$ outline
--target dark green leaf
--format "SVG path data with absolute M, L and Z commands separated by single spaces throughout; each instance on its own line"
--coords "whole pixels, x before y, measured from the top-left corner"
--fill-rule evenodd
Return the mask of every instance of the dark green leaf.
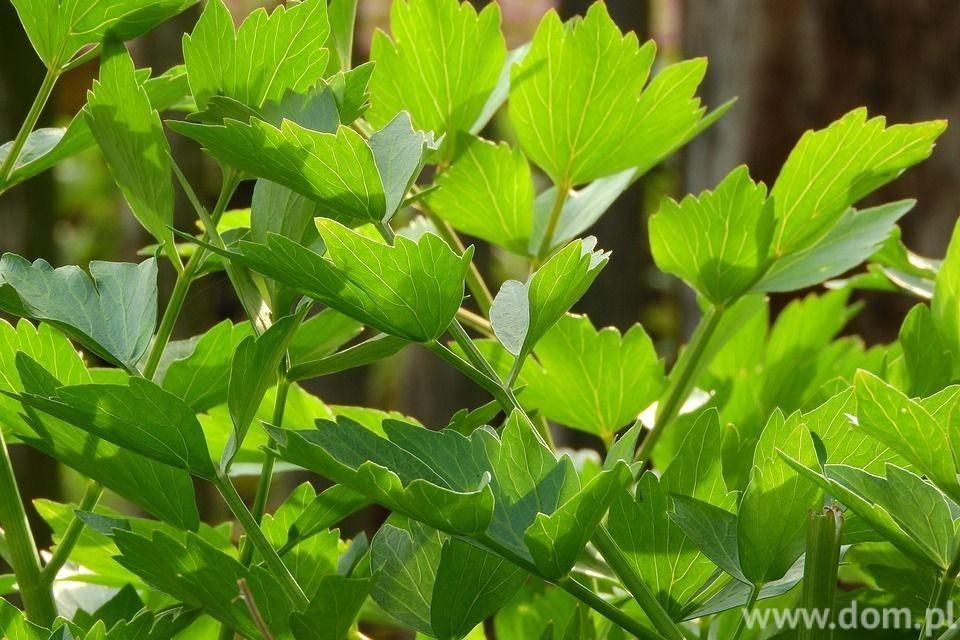
M 101 357 L 134 372 L 152 337 L 157 315 L 156 261 L 151 259 L 139 264 L 100 262 L 90 262 L 90 277 L 76 266 L 53 268 L 41 258 L 31 263 L 16 255 L 7 253 L 0 260 L 0 309 L 9 313 L 52 323 Z

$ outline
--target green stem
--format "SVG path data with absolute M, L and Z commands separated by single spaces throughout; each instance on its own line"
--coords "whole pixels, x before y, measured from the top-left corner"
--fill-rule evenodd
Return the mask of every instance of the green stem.
M 653 428 L 648 432 L 638 448 L 634 460 L 642 464 L 637 467 L 642 468 L 649 459 L 657 443 L 669 424 L 675 419 L 688 396 L 694 383 L 703 366 L 702 360 L 709 344 L 721 321 L 725 308 L 718 305 L 708 310 L 699 323 L 685 351 L 681 355 L 675 369 L 671 374 L 672 381 L 666 398 L 658 410 Z
M 43 579 L 39 556 L 13 470 L 6 444 L 0 431 L 0 524 L 3 528 L 9 550 L 11 563 L 27 616 L 30 621 L 45 627 L 50 627 L 57 615 L 56 607 L 52 593 L 51 583 Z
M 60 74 L 59 63 L 55 61 L 48 69 L 36 96 L 21 127 L 0 167 L 0 193 L 7 188 L 10 175 L 30 135 L 33 131 L 58 79 Z
M 271 451 L 275 444 L 270 437 L 264 452 L 264 458 L 251 512 L 255 522 L 260 523 L 265 513 L 271 487 L 275 458 Z M 277 388 L 271 424 L 277 427 L 282 427 L 283 420 L 290 383 L 284 376 L 285 371 L 281 370 Z M 240 552 L 240 562 L 245 566 L 249 566 L 253 556 L 254 548 L 248 536 Z
M 752 611 L 759 597 L 761 589 L 761 585 L 753 585 L 747 602 L 742 609 L 740 618 L 737 626 L 731 636 L 730 640 L 739 640 L 746 627 L 746 622 L 748 614 Z
M 184 270 L 178 274 L 170 299 L 166 307 L 143 370 L 143 376 L 148 379 L 152 379 L 156 373 L 164 352 L 180 314 L 190 287 L 193 281 L 195 269 L 199 261 L 194 259 L 203 248 L 198 247 L 196 252 L 192 255 Z
M 592 542 L 613 571 L 620 579 L 624 586 L 631 594 L 657 630 L 669 640 L 686 640 L 683 633 L 647 585 L 633 567 L 616 542 L 611 536 L 604 525 L 599 525 L 592 538 Z
M 541 575 L 535 565 L 518 555 L 508 548 L 489 537 L 485 535 L 475 539 L 469 539 L 470 543 L 478 542 L 496 555 L 500 556 L 533 575 L 564 590 L 606 618 L 637 637 L 647 640 L 663 640 L 662 636 L 647 627 L 569 576 L 556 580 L 547 578 Z
M 49 560 L 41 572 L 41 578 L 50 584 L 55 580 L 60 569 L 62 568 L 79 539 L 84 527 L 84 521 L 74 514 L 64 534 Z M 77 510 L 87 512 L 92 510 L 96 505 L 104 489 L 98 482 L 90 480 L 87 484 L 85 491 Z
M 842 512 L 836 506 L 829 506 L 820 511 L 809 513 L 807 542 L 804 566 L 804 577 L 800 605 L 801 610 L 809 612 L 828 612 L 831 623 L 834 615 L 834 597 L 836 592 L 843 518 Z M 828 625 L 799 628 L 797 636 L 798 640 L 829 640 L 834 637 L 834 630 Z
M 483 316 L 489 315 L 489 311 L 493 301 L 493 297 L 477 266 L 471 260 L 466 276 L 466 284 L 474 298 Z M 445 220 L 439 217 L 433 209 L 421 202 L 419 208 L 433 224 L 439 234 L 453 250 L 462 255 L 466 251 L 466 247 L 452 226 Z
M 218 475 L 213 482 L 229 508 L 240 524 L 253 546 L 260 554 L 269 569 L 274 575 L 286 588 L 290 596 L 295 599 L 295 605 L 301 610 L 306 608 L 309 602 L 298 583 L 265 536 L 251 513 L 246 506 L 230 479 L 222 475 Z
M 960 574 L 960 547 L 959 545 L 950 564 L 938 580 L 927 607 L 928 611 L 937 610 L 941 611 L 946 621 L 947 608 Z M 931 637 L 926 628 L 921 628 L 919 638 Z M 957 633 L 952 626 L 940 637 L 943 637 L 952 632 L 955 638 Z
M 561 216 L 564 205 L 569 195 L 571 186 L 568 180 L 563 180 L 556 185 L 556 197 L 552 208 L 550 212 L 547 224 L 542 241 L 537 254 L 538 257 L 541 261 L 549 253 L 553 242 L 553 238 Z
M 515 410 L 519 412 L 527 421 L 544 445 L 554 450 L 555 446 L 549 426 L 538 425 L 530 419 L 516 397 L 510 385 L 500 381 L 499 376 L 477 347 L 458 321 L 454 320 L 447 329 L 451 335 L 464 351 L 471 363 L 475 366 L 485 375 L 499 383 L 502 390 L 502 400 L 498 399 L 501 403 L 505 412 L 509 413 Z

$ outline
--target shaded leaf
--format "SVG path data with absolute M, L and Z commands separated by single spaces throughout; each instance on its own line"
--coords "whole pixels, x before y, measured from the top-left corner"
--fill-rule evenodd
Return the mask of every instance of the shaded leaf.
M 156 261 L 151 259 L 139 264 L 91 261 L 89 276 L 74 265 L 54 269 L 42 258 L 32 263 L 16 255 L 7 253 L 0 260 L 0 309 L 9 313 L 52 323 L 101 357 L 134 372 L 152 337 L 157 315 Z

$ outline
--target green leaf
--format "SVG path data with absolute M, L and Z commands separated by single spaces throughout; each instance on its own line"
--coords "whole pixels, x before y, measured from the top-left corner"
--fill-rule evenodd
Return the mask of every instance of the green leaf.
M 278 183 L 316 201 L 323 215 L 350 219 L 358 223 L 382 220 L 386 212 L 385 194 L 373 152 L 360 135 L 351 129 L 342 126 L 334 133 L 324 133 L 311 130 L 285 119 L 278 128 L 255 118 L 245 122 L 227 119 L 222 126 L 178 121 L 167 122 L 170 129 L 198 142 L 216 159 L 252 175 Z M 350 158 L 350 172 L 340 169 L 342 162 Z
M 125 450 L 62 421 L 21 408 L 20 403 L 5 395 L 38 392 L 37 387 L 30 386 L 31 380 L 22 380 L 15 362 L 18 351 L 39 362 L 67 386 L 89 384 L 92 380 L 79 355 L 66 338 L 46 324 L 35 329 L 28 321 L 20 321 L 16 329 L 0 320 L 0 392 L 0 421 L 5 429 L 11 429 L 18 438 L 103 485 L 165 521 L 187 529 L 197 529 L 198 517 L 192 482 L 188 474 Z
M 497 338 L 508 352 L 521 359 L 525 358 L 544 334 L 579 300 L 605 265 L 609 254 L 595 249 L 596 239 L 589 237 L 571 243 L 548 260 L 524 283 L 514 280 L 507 280 L 501 287 L 490 310 L 490 320 Z
M 651 250 L 658 267 L 683 279 L 714 304 L 723 304 L 735 299 L 750 289 L 767 267 L 767 250 L 773 228 L 772 202 L 766 198 L 765 185 L 752 182 L 746 167 L 742 166 L 730 173 L 713 192 L 707 191 L 698 197 L 688 196 L 679 203 L 667 198 L 662 202 L 659 212 L 650 219 Z
M 157 25 L 194 4 L 197 0 L 103 0 L 93 3 L 82 0 L 12 0 L 33 46 L 48 68 L 61 67 L 85 46 L 99 43 L 108 32 L 118 40 L 129 40 L 145 33 Z
M 529 255 L 533 219 L 534 186 L 528 162 L 519 149 L 512 149 L 505 143 L 496 144 L 468 134 L 461 134 L 457 141 L 452 165 L 440 174 L 435 183 L 437 189 L 426 196 L 426 203 L 434 212 L 457 230 L 503 247 L 519 255 Z
M 525 387 L 522 397 L 524 404 L 535 408 L 549 419 L 599 436 L 606 442 L 611 442 L 614 434 L 625 425 L 636 420 L 639 414 L 658 398 L 666 384 L 662 362 L 658 358 L 650 338 L 639 324 L 634 325 L 623 337 L 617 329 L 609 327 L 597 331 L 587 316 L 575 316 L 567 314 L 543 336 L 534 349 L 539 366 L 531 362 L 524 369 L 521 380 Z
M 375 575 L 372 597 L 384 610 L 401 623 L 440 640 L 458 640 L 467 636 L 473 628 L 509 601 L 525 580 L 526 574 L 508 562 L 466 542 L 453 538 L 414 522 L 410 522 L 401 527 L 387 523 L 378 531 L 371 546 L 371 567 Z
M 697 499 L 685 496 L 672 496 L 673 509 L 669 514 L 672 521 L 678 525 L 697 546 L 703 554 L 724 571 L 741 582 L 750 583 L 743 574 L 740 564 L 738 541 L 738 523 L 737 516 L 723 509 Z
M 124 448 L 162 463 L 191 472 L 206 478 L 213 478 L 215 473 L 201 428 L 192 409 L 176 397 L 151 382 L 139 377 L 130 377 L 125 384 L 86 384 L 58 387 L 38 393 L 27 391 L 18 397 L 23 403 Z M 17 354 L 16 363 L 22 380 L 30 376 L 37 378 L 47 377 L 56 380 L 42 366 L 25 354 Z
M 227 256 L 241 261 L 245 266 L 284 283 L 348 316 L 384 332 L 410 341 L 427 342 L 438 337 L 447 329 L 462 301 L 464 277 L 472 256 L 470 248 L 463 256 L 458 256 L 435 234 L 424 234 L 416 243 L 399 236 L 393 247 L 368 238 L 332 221 L 318 218 L 317 223 L 327 251 L 323 257 L 307 248 L 278 236 L 269 236 L 266 245 L 244 242 L 239 243 L 240 254 L 231 253 Z
M 862 210 L 848 209 L 835 225 L 818 241 L 806 250 L 787 255 L 775 261 L 754 289 L 758 291 L 777 292 L 796 290 L 816 285 L 842 274 L 860 264 L 879 250 L 890 236 L 898 220 L 914 207 L 916 200 L 903 200 Z
M 228 469 L 232 460 L 243 441 L 267 390 L 276 383 L 279 367 L 308 307 L 304 306 L 296 314 L 282 318 L 272 325 L 260 336 L 248 336 L 237 348 L 231 363 L 227 402 L 234 428 L 222 454 L 220 465 L 222 469 Z
M 426 161 L 427 153 L 438 148 L 439 140 L 434 139 L 434 134 L 414 130 L 408 111 L 401 111 L 380 130 L 371 135 L 369 142 L 382 183 L 385 197 L 385 209 L 381 221 L 386 222 L 400 209 L 410 189 L 419 175 Z
M 306 363 L 325 358 L 333 354 L 344 345 L 360 334 L 363 328 L 360 323 L 330 308 L 326 308 L 302 322 L 289 346 L 288 351 L 292 364 Z
M 72 119 L 67 127 L 39 128 L 31 132 L 6 182 L 8 187 L 24 181 L 52 167 L 61 161 L 97 144 L 88 126 L 86 117 L 81 113 Z M 190 94 L 184 67 L 180 65 L 171 68 L 162 74 L 151 78 L 148 70 L 138 70 L 137 77 L 145 90 L 154 109 L 161 110 L 171 108 L 184 100 Z M 6 156 L 13 144 L 9 142 L 0 146 L 0 162 Z
M 634 134 L 643 141 L 641 156 L 637 158 L 638 165 L 595 180 L 581 189 L 571 189 L 565 200 L 553 237 L 551 249 L 579 236 L 589 229 L 631 185 L 662 160 L 714 124 L 733 105 L 732 101 L 728 102 L 706 115 L 695 94 L 706 67 L 706 59 L 695 59 L 670 65 L 655 76 L 641 98 L 642 108 L 645 114 Z M 554 186 L 539 193 L 534 204 L 534 227 L 531 250 L 540 248 L 558 189 Z
M 327 48 L 333 51 L 336 55 L 332 57 L 328 66 L 328 71 L 350 70 L 351 66 L 358 0 L 330 0 L 328 4 L 328 18 L 330 25 L 330 33 L 328 37 Z
M 364 578 L 348 578 L 336 575 L 328 575 L 321 578 L 316 597 L 312 600 L 305 611 L 291 613 L 290 625 L 295 640 L 341 640 L 347 637 L 371 588 L 371 580 Z
M 899 343 L 902 350 L 906 375 L 904 392 L 911 397 L 923 397 L 931 395 L 945 388 L 953 378 L 953 354 L 938 331 L 929 307 L 925 304 L 918 304 L 910 310 L 903 322 L 899 335 Z
M 822 503 L 822 495 L 818 488 L 805 481 L 780 455 L 781 450 L 807 465 L 817 465 L 818 461 L 811 437 L 798 412 L 785 419 L 779 409 L 771 417 L 763 431 L 755 453 L 749 481 L 738 509 L 738 542 L 741 567 L 747 580 L 755 585 L 773 581 L 782 577 L 804 551 L 808 510 Z
M 655 54 L 653 42 L 640 46 L 634 33 L 624 36 L 609 16 L 603 3 L 594 3 L 584 17 L 564 25 L 553 11 L 540 22 L 529 52 L 511 71 L 510 116 L 523 149 L 557 184 L 578 185 L 640 165 L 644 171 L 682 142 L 703 114 L 692 95 L 706 67 L 705 60 L 688 61 L 668 68 L 644 91 Z
M 371 545 L 371 569 L 377 577 L 371 591 L 372 599 L 400 623 L 415 630 L 432 635 L 431 614 L 431 604 L 436 581 L 436 568 L 440 561 L 444 538 L 440 532 L 411 521 L 404 529 L 387 523 L 380 528 Z
M 562 504 L 551 514 L 539 513 L 524 535 L 526 545 L 540 573 L 547 578 L 559 579 L 567 574 L 574 565 L 613 501 L 633 479 L 628 463 L 621 462 L 608 471 L 601 472 L 588 483 L 572 498 Z
M 184 37 L 183 53 L 193 95 L 198 109 L 204 109 L 212 96 L 224 95 L 256 109 L 268 101 L 279 101 L 286 91 L 302 93 L 321 79 L 330 53 L 323 47 L 329 33 L 326 2 L 322 0 L 308 0 L 290 7 L 279 7 L 269 14 L 262 8 L 253 11 L 235 32 L 232 16 L 222 0 L 210 0 L 192 33 Z
M 47 640 L 50 636 L 50 631 L 27 620 L 25 614 L 6 600 L 0 598 L 0 635 L 11 640 Z
M 285 544 L 289 546 L 309 537 L 338 523 L 345 518 L 370 504 L 366 498 L 346 487 L 338 484 L 333 486 L 314 496 L 302 509 L 294 521 L 289 525 Z M 308 487 L 312 492 L 312 486 L 306 483 L 300 486 Z
M 855 429 L 851 418 L 856 412 L 856 402 L 852 388 L 848 388 L 810 411 L 803 413 L 802 420 L 810 431 L 819 439 L 826 453 L 826 461 L 835 465 L 841 464 L 856 467 L 873 474 L 881 474 L 889 462 L 903 466 L 907 463 L 891 449 L 862 430 Z
M 373 363 L 396 354 L 410 343 L 406 340 L 385 334 L 379 334 L 360 343 L 319 359 L 295 364 L 288 372 L 288 379 L 295 381 L 324 376 Z
M 954 354 L 960 354 L 960 222 L 955 227 L 942 264 L 937 272 L 931 304 L 931 313 L 934 324 L 949 350 Z M 954 356 L 953 377 L 960 373 L 960 361 Z
M 43 259 L 31 263 L 17 255 L 6 253 L 0 259 L 0 309 L 8 313 L 51 323 L 104 359 L 134 372 L 149 344 L 156 324 L 157 298 L 156 280 L 157 270 L 156 261 L 151 259 L 139 264 L 92 261 L 89 266 L 90 276 L 74 265 L 54 269 Z
M 179 343 L 175 342 L 169 344 L 166 353 L 177 354 L 162 371 L 158 368 L 158 376 L 162 387 L 185 402 L 196 412 L 205 411 L 227 401 L 231 359 L 238 345 L 252 333 L 249 323 L 235 324 L 229 320 L 224 320 L 201 335 Z
M 289 632 L 286 621 L 293 607 L 281 586 L 262 568 L 247 569 L 236 560 L 193 534 L 188 533 L 184 543 L 157 531 L 150 537 L 114 528 L 112 536 L 120 552 L 118 562 L 156 589 L 192 606 L 203 607 L 204 612 L 248 637 L 253 638 L 261 636 L 246 604 L 240 596 L 239 581 L 245 580 L 257 607 L 269 627 L 279 633 Z
M 311 431 L 292 431 L 267 427 L 268 432 L 275 440 L 281 457 L 347 486 L 395 511 L 444 530 L 467 534 L 482 532 L 489 523 L 493 506 L 493 495 L 484 476 L 484 470 L 470 460 L 477 459 L 472 441 L 454 432 L 442 432 L 433 437 L 434 454 L 461 461 L 461 469 L 435 469 L 396 443 L 378 436 L 352 420 L 340 417 L 337 422 L 317 421 L 317 428 Z M 412 429 L 429 433 L 422 428 L 387 419 L 383 426 L 398 437 Z
M 930 546 L 932 540 L 919 540 L 907 532 L 901 523 L 905 520 L 911 524 L 907 527 L 914 530 L 938 526 L 925 519 L 937 511 L 936 500 L 927 495 L 925 501 L 928 511 L 921 511 L 918 504 L 911 504 L 908 508 L 895 512 L 888 511 L 904 499 L 910 500 L 910 492 L 895 496 L 891 493 L 911 486 L 902 481 L 899 488 L 892 485 L 884 478 L 847 465 L 827 465 L 821 469 L 808 466 L 785 454 L 784 459 L 804 478 L 820 487 L 842 503 L 899 550 L 922 565 L 942 567 L 940 551 Z M 932 491 L 942 498 L 942 494 L 926 485 Z M 891 465 L 887 467 L 888 475 L 895 466 Z M 900 474 L 909 474 L 903 470 L 899 470 Z M 917 477 L 916 482 L 926 484 Z M 911 483 L 915 488 L 920 487 L 915 483 Z
M 400 111 L 408 110 L 415 126 L 448 137 L 448 148 L 452 145 L 457 132 L 470 130 L 497 83 L 506 55 L 506 45 L 500 30 L 500 10 L 497 4 L 490 4 L 478 14 L 470 3 L 453 0 L 405 0 L 392 3 L 390 19 L 392 39 L 381 32 L 376 33 L 372 43 L 370 57 L 375 64 L 370 86 L 371 106 L 367 117 L 375 127 L 383 126 Z
M 808 131 L 801 138 L 786 161 L 771 191 L 777 220 L 771 248 L 774 255 L 778 257 L 807 249 L 823 237 L 841 218 L 849 207 L 868 194 L 899 176 L 903 171 L 929 157 L 935 141 L 946 127 L 945 120 L 887 127 L 883 116 L 867 120 L 867 109 L 861 108 L 850 112 L 826 128 L 818 131 Z
M 113 177 L 138 221 L 173 256 L 174 240 L 170 227 L 173 221 L 174 192 L 171 180 L 172 173 L 169 146 L 158 114 L 153 108 L 147 92 L 137 80 L 133 62 L 122 43 L 110 41 L 104 46 L 99 79 L 88 94 L 87 103 L 84 109 L 88 125 L 103 153 Z
M 898 453 L 955 500 L 960 499 L 960 485 L 958 481 L 954 454 L 951 445 L 951 435 L 946 421 L 938 420 L 921 404 L 909 398 L 874 375 L 860 370 L 856 376 L 857 428 L 870 435 Z
M 714 564 L 669 516 L 669 496 L 687 496 L 724 509 L 735 508 L 735 495 L 727 492 L 722 475 L 720 452 L 722 434 L 717 412 L 708 409 L 685 435 L 673 460 L 660 477 L 649 471 L 641 477 L 635 497 L 623 491 L 611 508 L 607 528 L 637 573 L 645 578 L 660 602 L 675 619 L 687 608 L 703 585 L 715 571 Z
M 466 637 L 472 629 L 489 617 L 511 600 L 527 578 L 527 574 L 507 561 L 473 545 L 455 538 L 448 538 L 443 545 L 436 573 L 431 603 L 431 625 L 434 635 L 439 638 L 457 639 Z

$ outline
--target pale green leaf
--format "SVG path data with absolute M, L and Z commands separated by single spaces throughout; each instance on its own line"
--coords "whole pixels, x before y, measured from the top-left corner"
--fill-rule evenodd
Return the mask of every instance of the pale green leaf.
M 650 218 L 650 238 L 653 257 L 661 270 L 678 275 L 714 304 L 723 304 L 735 299 L 751 288 L 767 268 L 767 249 L 773 229 L 772 202 L 766 198 L 766 187 L 751 180 L 746 167 L 740 167 L 729 174 L 714 191 L 703 192 L 699 197 L 688 196 L 678 203 L 670 199 L 664 200 L 658 213 Z
M 672 500 L 673 509 L 669 514 L 672 521 L 677 524 L 696 545 L 704 555 L 728 574 L 744 583 L 750 583 L 741 571 L 738 543 L 738 520 L 735 514 L 697 499 L 685 496 L 674 496 Z
M 78 52 L 87 45 L 98 44 L 108 32 L 116 39 L 129 40 L 149 31 L 155 26 L 196 3 L 196 0 L 13 0 L 13 4 L 17 11 L 33 46 L 48 68 L 63 66 Z
M 840 275 L 857 266 L 877 252 L 891 235 L 898 220 L 913 208 L 915 200 L 904 200 L 862 210 L 849 209 L 822 238 L 806 250 L 784 256 L 775 261 L 755 287 L 756 291 L 778 292 L 795 290 L 813 286 Z
M 606 442 L 611 442 L 614 433 L 627 424 L 636 420 L 639 414 L 658 398 L 666 383 L 662 363 L 658 358 L 650 338 L 638 323 L 624 335 L 611 326 L 597 331 L 587 317 L 567 314 L 543 336 L 534 349 L 538 364 L 530 362 L 524 369 L 521 380 L 525 387 L 522 398 L 524 404 L 535 408 L 549 419 L 599 436 Z
M 533 221 L 534 187 L 528 162 L 519 150 L 510 148 L 506 143 L 496 144 L 477 137 L 460 134 L 452 165 L 440 174 L 435 183 L 437 189 L 426 196 L 426 202 L 433 211 L 457 230 L 500 246 L 520 255 L 528 255 Z
M 369 142 L 377 169 L 381 178 L 385 200 L 385 209 L 381 221 L 386 222 L 400 209 L 411 187 L 419 175 L 426 161 L 426 157 L 429 152 L 437 149 L 439 141 L 435 139 L 434 134 L 415 130 L 412 124 L 409 113 L 401 111 L 381 129 L 371 135 Z
M 456 133 L 470 130 L 497 83 L 506 55 L 506 45 L 500 30 L 500 10 L 497 4 L 490 4 L 479 13 L 468 3 L 455 0 L 399 0 L 391 4 L 390 22 L 392 38 L 381 32 L 375 33 L 369 57 L 375 64 L 370 86 L 372 104 L 367 117 L 375 127 L 383 126 L 402 110 L 408 111 L 416 127 L 446 136 L 451 147 Z
M 363 578 L 351 578 L 335 575 L 328 575 L 321 578 L 316 597 L 310 603 L 305 611 L 292 613 L 290 617 L 290 626 L 295 640 L 341 640 L 347 637 L 371 588 L 371 580 Z
M 739 507 L 737 524 L 739 555 L 743 574 L 752 584 L 761 584 L 781 578 L 805 549 L 807 512 L 822 503 L 822 493 L 798 474 L 780 455 L 781 450 L 806 465 L 816 465 L 818 460 L 811 437 L 798 412 L 785 419 L 778 409 L 769 419 L 758 442 L 748 483 Z
M 212 96 L 223 95 L 255 108 L 262 107 L 266 101 L 279 101 L 287 90 L 302 93 L 322 78 L 329 54 L 323 47 L 329 33 L 326 1 L 310 0 L 288 7 L 278 7 L 269 14 L 262 7 L 253 11 L 236 30 L 230 12 L 221 0 L 210 0 L 192 33 L 184 37 L 183 53 L 192 92 L 199 109 L 204 109 Z
M 884 117 L 868 119 L 866 108 L 853 110 L 823 130 L 806 132 L 791 152 L 771 190 L 777 221 L 771 247 L 773 255 L 778 257 L 807 249 L 823 237 L 853 204 L 871 192 L 899 176 L 903 171 L 929 157 L 935 141 L 946 127 L 945 120 L 887 127 Z
M 609 16 L 603 3 L 594 3 L 584 17 L 564 25 L 553 11 L 540 22 L 529 52 L 511 73 L 510 116 L 524 151 L 558 184 L 578 185 L 640 165 L 644 171 L 682 143 L 704 114 L 692 95 L 705 69 L 705 60 L 688 61 L 665 69 L 663 78 L 644 89 L 656 51 L 653 42 L 640 46 L 634 33 L 623 35 Z
M 857 424 L 856 428 L 875 438 L 902 456 L 955 500 L 960 496 L 960 485 L 958 481 L 955 460 L 951 444 L 951 435 L 946 420 L 938 420 L 921 404 L 909 398 L 874 375 L 861 370 L 856 377 Z
M 591 237 L 572 242 L 548 260 L 524 283 L 514 280 L 508 280 L 503 284 L 494 301 L 490 311 L 490 317 L 494 332 L 507 351 L 522 359 L 529 353 L 540 339 L 582 296 L 607 262 L 609 254 L 595 249 L 597 239 Z
M 955 227 L 942 264 L 935 277 L 935 284 L 931 302 L 931 313 L 933 322 L 949 350 L 954 354 L 960 354 L 960 222 Z M 960 371 L 960 359 L 954 356 L 953 375 L 955 378 Z

